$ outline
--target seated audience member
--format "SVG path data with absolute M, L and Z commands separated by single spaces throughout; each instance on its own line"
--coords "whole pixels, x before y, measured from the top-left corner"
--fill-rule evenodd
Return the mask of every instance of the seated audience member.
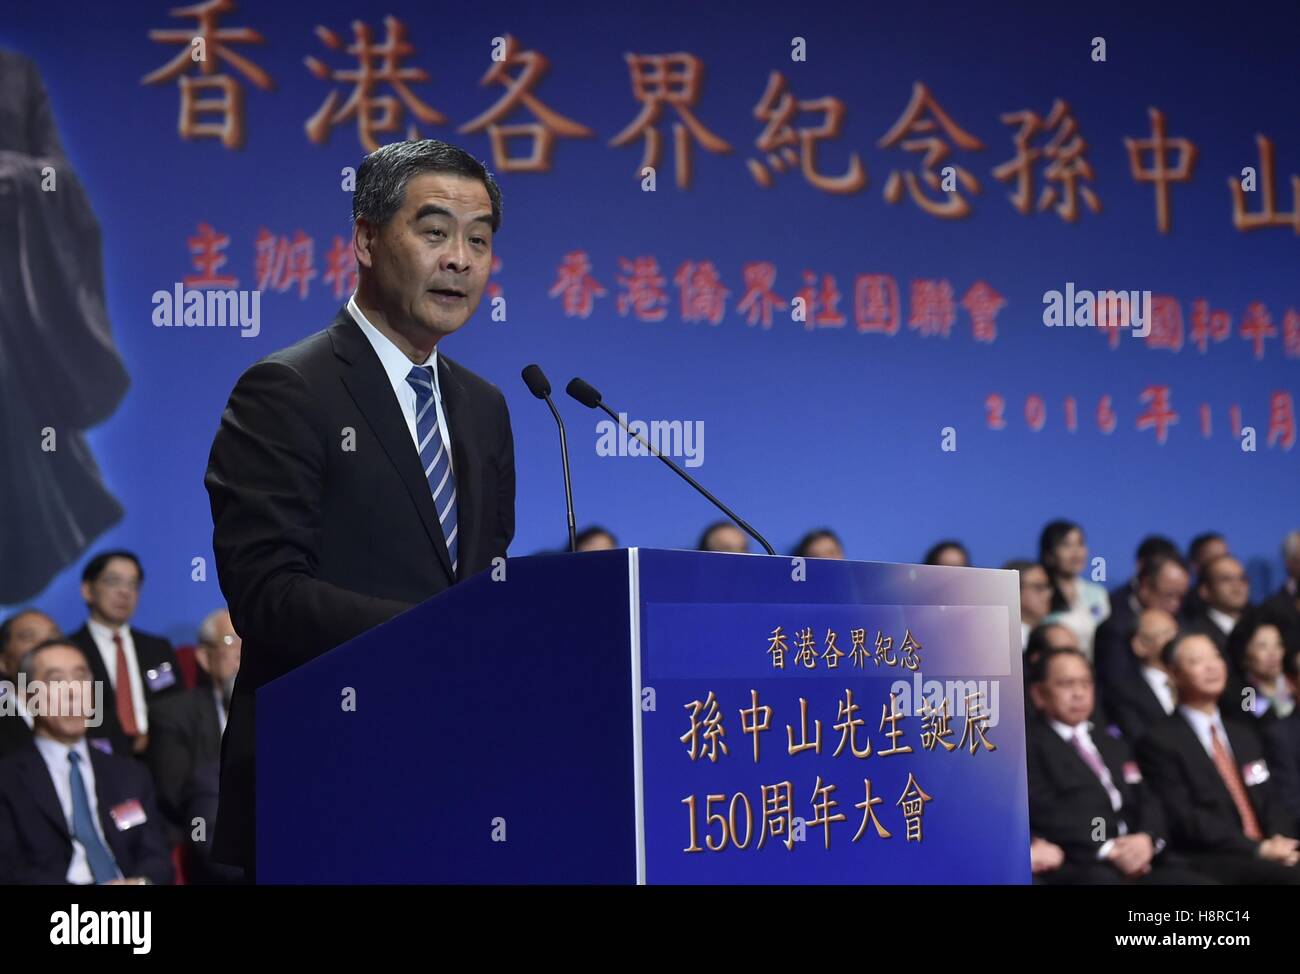
M 46 640 L 59 637 L 62 633 L 52 619 L 41 611 L 29 608 L 21 610 L 7 618 L 0 626 L 0 759 L 21 749 L 31 741 L 33 721 L 17 688 L 17 676 L 20 663 L 28 651 Z
M 207 679 L 185 692 L 157 699 L 150 708 L 151 733 L 147 760 L 155 782 L 159 807 L 172 828 L 169 838 L 176 843 L 190 832 L 190 823 L 184 816 L 183 801 L 184 789 L 198 766 L 219 761 L 228 705 L 240 663 L 242 642 L 232 625 L 227 609 L 218 609 L 201 623 L 195 659 Z
M 1178 626 L 1173 616 L 1161 609 L 1147 609 L 1138 618 L 1137 628 L 1129 642 L 1134 665 L 1127 669 L 1117 668 L 1115 677 L 1103 686 L 1109 711 L 1129 742 L 1134 744 L 1151 725 L 1166 718 L 1176 710 L 1177 698 L 1172 679 L 1164 664 L 1161 654 L 1164 646 L 1178 634 Z
M 697 550 L 712 552 L 745 553 L 749 550 L 748 539 L 740 529 L 729 521 L 719 521 L 712 524 L 704 530 L 697 544 Z
M 949 539 L 938 542 L 927 551 L 924 557 L 923 564 L 957 567 L 970 567 L 971 563 L 969 553 L 965 546 L 959 541 Z
M 1227 665 L 1211 639 L 1203 634 L 1184 632 L 1172 639 L 1162 651 L 1163 660 L 1174 679 L 1180 704 L 1174 714 L 1151 726 L 1137 744 L 1139 763 L 1154 792 L 1160 797 L 1169 825 L 1170 845 L 1188 860 L 1193 869 L 1226 884 L 1300 884 L 1300 843 L 1293 837 L 1295 821 L 1280 799 L 1255 726 L 1242 720 L 1226 719 L 1217 706 L 1227 681 Z
M 838 537 L 829 528 L 822 528 L 810 532 L 801 539 L 793 553 L 795 557 L 813 558 L 844 559 L 845 555 L 842 545 Z
M 102 681 L 108 703 L 101 728 L 92 730 L 91 737 L 108 739 L 115 753 L 123 756 L 142 755 L 148 745 L 148 704 L 161 695 L 181 692 L 180 674 L 170 641 L 142 631 L 129 624 L 138 606 L 144 571 L 137 556 L 129 551 L 109 551 L 94 556 L 83 569 L 81 593 L 88 610 L 88 621 L 68 638 L 85 652 L 95 680 Z
M 1156 555 L 1161 555 L 1178 559 L 1182 556 L 1176 544 L 1168 538 L 1160 535 L 1149 535 L 1143 538 L 1136 549 L 1133 574 L 1126 582 L 1109 593 L 1113 612 L 1121 609 L 1126 603 L 1135 617 L 1141 610 L 1136 601 L 1137 578 L 1143 564 L 1150 558 Z
M 1182 618 L 1189 619 L 1200 617 L 1204 606 L 1200 590 L 1200 586 L 1205 577 L 1205 569 L 1208 564 L 1217 558 L 1230 554 L 1228 543 L 1222 534 L 1212 531 L 1200 534 L 1193 538 L 1189 545 L 1185 563 L 1188 569 L 1192 581 L 1182 606 Z
M 1144 561 L 1139 572 L 1136 593 L 1131 602 L 1115 606 L 1110 616 L 1098 629 L 1096 635 L 1095 667 L 1100 680 L 1107 685 L 1126 676 L 1132 669 L 1132 659 L 1128 644 L 1137 625 L 1137 614 L 1146 609 L 1159 609 L 1177 618 L 1188 584 L 1188 575 L 1179 558 L 1156 554 Z
M 25 655 L 20 667 L 29 687 L 29 704 L 35 716 L 34 739 L 23 749 L 0 762 L 0 883 L 67 883 L 80 884 L 169 883 L 173 870 L 147 770 L 132 758 L 109 755 L 86 743 L 87 710 L 93 705 L 92 673 L 83 651 L 72 643 L 56 639 L 40 644 Z M 35 697 L 44 688 L 43 701 L 37 706 Z
M 1127 882 L 1152 883 L 1206 883 L 1172 855 L 1166 855 L 1165 819 L 1158 799 L 1146 789 L 1140 772 L 1124 740 L 1098 731 L 1087 719 L 1094 708 L 1093 677 L 1084 654 L 1071 648 L 1046 651 L 1034 669 L 1030 690 L 1037 717 L 1027 724 L 1026 753 L 1031 834 L 1057 844 L 1064 852 L 1064 864 L 1041 877 L 1045 883 L 1081 884 Z
M 1052 590 L 1045 569 L 1039 564 L 1026 560 L 1013 560 L 1003 565 L 1003 570 L 1017 571 L 1019 579 L 1020 601 L 1021 641 L 1022 653 L 1027 649 L 1030 632 L 1048 615 Z
M 1289 716 L 1296 706 L 1291 688 L 1283 672 L 1283 662 L 1288 652 L 1295 653 L 1295 648 L 1287 646 L 1286 638 L 1278 625 L 1259 613 L 1252 612 L 1247 614 L 1235 628 L 1228 643 L 1228 655 L 1244 678 L 1239 687 L 1231 687 L 1220 704 L 1226 709 L 1236 709 L 1247 716 L 1269 721 Z
M 1022 658 L 1023 666 L 1023 679 L 1027 697 L 1037 665 L 1048 652 L 1056 650 L 1070 650 L 1081 652 L 1079 639 L 1074 630 L 1061 623 L 1044 622 L 1032 630 Z M 1102 694 L 1099 688 L 1094 687 L 1094 709 L 1089 718 L 1099 726 L 1110 726 L 1111 722 L 1102 701 Z M 1035 713 L 1030 697 L 1025 710 L 1026 720 L 1032 719 Z
M 1184 611 L 1185 628 L 1209 635 L 1221 651 L 1227 654 L 1228 638 L 1250 604 L 1249 582 L 1244 568 L 1239 560 L 1230 555 L 1223 555 L 1204 563 L 1199 575 L 1197 608 Z
M 1089 659 L 1093 659 L 1093 644 L 1096 627 L 1110 615 L 1111 609 L 1107 592 L 1100 584 L 1081 576 L 1088 564 L 1088 549 L 1082 527 L 1065 519 L 1047 523 L 1039 536 L 1039 561 L 1046 568 L 1053 590 L 1050 613 L 1047 620 L 1064 624 L 1077 634 L 1081 649 Z
M 1297 832 L 1291 833 L 1300 836 L 1300 708 L 1295 708 L 1287 717 L 1262 724 L 1261 729 L 1264 734 L 1269 763 L 1273 771 L 1281 799 L 1293 818 Z M 1300 694 L 1300 653 L 1289 653 L 1284 664 L 1284 670 L 1293 698 Z
M 1300 530 L 1289 532 L 1284 539 L 1282 553 L 1286 577 L 1280 589 L 1267 599 L 1261 606 L 1270 615 L 1282 623 L 1286 629 L 1300 629 Z
M 615 537 L 607 530 L 598 526 L 590 526 L 581 531 L 576 533 L 575 539 L 576 543 L 576 551 L 580 552 L 613 549 L 618 547 Z

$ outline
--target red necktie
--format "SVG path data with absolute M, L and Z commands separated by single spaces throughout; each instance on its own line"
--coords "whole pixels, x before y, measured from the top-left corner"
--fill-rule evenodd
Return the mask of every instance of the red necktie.
M 135 717 L 130 677 L 124 646 L 119 632 L 113 632 L 113 639 L 116 649 L 116 675 L 115 694 L 117 715 L 126 735 L 134 737 L 139 733 Z
M 1241 819 L 1243 831 L 1247 838 L 1257 841 L 1262 840 L 1263 836 L 1256 816 L 1237 768 L 1228 754 L 1217 732 L 1215 725 L 1211 724 L 1210 729 L 1214 764 L 1232 798 Z

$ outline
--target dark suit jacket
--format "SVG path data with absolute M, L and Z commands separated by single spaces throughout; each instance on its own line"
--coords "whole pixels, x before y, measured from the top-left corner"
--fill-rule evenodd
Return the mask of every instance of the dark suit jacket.
M 1124 765 L 1137 769 L 1127 743 L 1111 737 L 1095 724 L 1090 734 L 1122 798 L 1121 810 L 1116 814 L 1103 785 L 1071 744 L 1065 742 L 1045 720 L 1036 716 L 1028 725 L 1026 744 L 1031 833 L 1060 845 L 1069 859 L 1096 863 L 1097 852 L 1105 841 L 1119 836 L 1118 822 L 1123 819 L 1129 834 L 1145 832 L 1155 841 L 1166 837 L 1166 822 L 1158 800 L 1143 782 L 1127 783 Z M 1093 838 L 1097 818 L 1105 822 L 1103 839 Z
M 172 646 L 167 639 L 129 627 L 144 688 L 145 706 L 150 708 L 154 701 L 170 694 L 178 694 L 184 690 L 181 674 Z M 82 649 L 87 658 L 94 680 L 102 681 L 104 688 L 104 717 L 100 727 L 87 729 L 88 737 L 108 739 L 116 756 L 132 757 L 132 743 L 125 733 L 117 716 L 113 684 L 109 682 L 107 669 L 87 625 L 83 626 L 70 636 L 70 641 Z M 156 691 L 151 689 L 146 675 L 149 671 L 169 667 L 174 678 L 171 685 Z
M 1264 736 L 1270 767 L 1276 779 L 1280 799 L 1291 815 L 1298 831 L 1286 833 L 1295 836 L 1300 834 L 1300 709 L 1296 709 L 1287 717 L 1262 726 L 1261 731 Z
M 206 683 L 181 694 L 160 698 L 150 708 L 150 740 L 146 758 L 155 782 L 160 809 L 171 823 L 188 834 L 189 828 L 184 809 L 184 793 L 187 783 L 198 767 L 205 764 L 217 764 L 220 758 L 221 732 L 218 705 L 211 685 Z
M 65 883 L 73 851 L 71 835 L 48 769 L 34 742 L 0 763 L 0 883 Z M 107 843 L 124 877 L 145 876 L 158 885 L 172 882 L 174 873 L 147 769 L 134 759 L 107 755 L 92 746 L 88 748 L 94 775 L 99 817 Z M 139 800 L 147 820 L 125 831 L 119 830 L 109 813 L 116 805 L 132 799 Z
M 1107 705 L 1111 715 L 1129 742 L 1134 744 L 1151 725 L 1163 720 L 1168 716 L 1155 693 L 1144 677 L 1136 662 L 1124 678 L 1105 686 Z
M 213 850 L 215 860 L 243 866 L 254 862 L 254 692 L 258 687 L 490 566 L 492 559 L 505 556 L 514 532 L 515 477 L 513 439 L 505 399 L 497 388 L 439 351 L 439 382 L 451 438 L 458 499 L 458 575 L 455 580 L 431 492 L 399 404 L 377 354 L 344 308 L 330 327 L 260 361 L 244 373 L 233 390 L 212 446 L 206 477 L 214 523 L 213 543 L 221 586 L 244 647 L 223 744 L 220 803 Z M 354 450 L 343 450 L 344 429 L 354 431 Z
M 21 716 L 14 714 L 0 717 L 0 760 L 24 748 L 32 739 L 32 732 Z
M 1163 803 L 1175 847 L 1190 852 L 1217 852 L 1256 855 L 1257 845 L 1243 834 L 1241 820 L 1227 788 L 1189 722 L 1177 711 L 1151 727 L 1138 743 L 1137 751 L 1142 770 Z M 1265 837 L 1278 833 L 1291 834 L 1295 824 L 1279 797 L 1274 775 L 1266 781 L 1245 787 Z M 1254 727 L 1242 721 L 1232 720 L 1226 711 L 1222 715 L 1234 762 L 1238 768 L 1265 758 L 1262 742 Z

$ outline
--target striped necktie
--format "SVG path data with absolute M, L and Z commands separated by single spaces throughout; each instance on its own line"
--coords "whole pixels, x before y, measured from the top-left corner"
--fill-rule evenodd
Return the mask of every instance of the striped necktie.
M 439 428 L 432 376 L 428 367 L 414 366 L 406 378 L 416 393 L 416 426 L 420 457 L 426 478 L 429 484 L 445 539 L 454 577 L 457 573 L 458 561 L 456 484 L 452 471 L 449 454 Z

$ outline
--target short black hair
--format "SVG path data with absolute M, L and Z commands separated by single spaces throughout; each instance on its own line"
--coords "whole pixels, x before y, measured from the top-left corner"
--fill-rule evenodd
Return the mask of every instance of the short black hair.
M 1167 537 L 1159 535 L 1148 535 L 1142 539 L 1137 548 L 1135 558 L 1139 564 L 1156 555 L 1169 555 L 1181 558 L 1181 554 L 1176 544 Z
M 1199 564 L 1200 555 L 1207 546 L 1216 541 L 1225 541 L 1224 535 L 1218 532 L 1210 531 L 1196 535 L 1190 542 L 1187 554 L 1187 561 L 1192 564 Z
M 575 538 L 575 542 L 579 546 L 586 541 L 600 535 L 605 535 L 610 539 L 614 547 L 617 547 L 617 539 L 610 531 L 598 525 L 592 525 L 576 533 Z M 567 544 L 560 550 L 567 550 Z
M 1191 629 L 1180 629 L 1161 649 L 1161 661 L 1168 670 L 1172 672 L 1175 668 L 1176 655 L 1178 647 L 1189 638 L 1200 637 L 1207 639 L 1218 652 L 1218 647 L 1213 638 L 1203 631 Z
M 1053 660 L 1066 656 L 1076 657 L 1084 662 L 1091 676 L 1092 667 L 1086 655 L 1080 650 L 1070 647 L 1056 647 L 1043 650 L 1032 657 L 1029 662 L 1028 679 L 1031 684 L 1040 684 L 1046 681 Z
M 144 582 L 144 572 L 140 560 L 136 554 L 127 550 L 111 550 L 96 554 L 86 565 L 81 576 L 83 582 L 96 582 L 105 569 L 109 561 L 115 558 L 129 559 L 136 566 L 140 584 Z
M 923 564 L 932 565 L 938 564 L 937 559 L 940 552 L 950 548 L 960 551 L 967 564 L 972 564 L 968 549 L 960 541 L 953 539 L 945 539 L 934 544 L 925 554 Z
M 1158 553 L 1149 557 L 1141 563 L 1137 577 L 1139 586 L 1145 582 L 1153 582 L 1168 565 L 1173 564 L 1187 571 L 1187 567 L 1179 553 Z
M 837 535 L 828 528 L 819 528 L 808 532 L 800 539 L 793 553 L 794 557 L 806 557 L 808 550 L 814 542 L 823 538 L 828 538 L 842 549 L 843 545 Z
M 502 215 L 501 191 L 493 176 L 479 160 L 461 148 L 435 139 L 390 143 L 365 156 L 357 172 L 352 202 L 352 218 L 354 223 L 362 219 L 375 226 L 383 226 L 400 210 L 404 202 L 407 184 L 412 177 L 424 172 L 447 173 L 481 181 L 491 201 L 493 234 L 499 231 Z
M 33 607 L 24 607 L 13 613 L 0 622 L 0 654 L 4 651 L 12 637 L 12 631 L 17 620 L 26 615 L 36 613 L 46 615 L 42 611 Z
M 89 660 L 84 650 L 68 638 L 60 636 L 45 640 L 28 650 L 21 659 L 18 668 L 18 672 L 24 674 L 29 683 L 34 679 L 34 661 L 39 653 L 48 649 L 58 647 L 65 647 L 75 650 L 89 664 Z

